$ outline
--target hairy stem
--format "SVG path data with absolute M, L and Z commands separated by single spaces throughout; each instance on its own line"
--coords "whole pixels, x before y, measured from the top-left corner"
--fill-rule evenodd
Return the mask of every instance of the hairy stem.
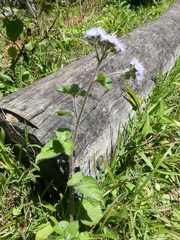
M 69 179 L 72 179 L 73 177 L 73 152 L 75 145 L 77 137 L 79 127 L 81 118 L 85 108 L 86 102 L 87 104 L 87 99 L 92 88 L 94 81 L 95 83 L 97 73 L 98 73 L 100 65 L 103 59 L 103 57 L 101 57 L 101 58 L 102 59 L 98 60 L 98 63 L 92 79 L 89 85 L 85 95 L 83 103 L 76 121 L 76 123 L 73 138 L 73 148 L 71 156 L 70 154 L 69 162 L 69 166 L 70 170 Z M 70 186 L 70 222 L 74 221 L 74 190 L 73 186 Z

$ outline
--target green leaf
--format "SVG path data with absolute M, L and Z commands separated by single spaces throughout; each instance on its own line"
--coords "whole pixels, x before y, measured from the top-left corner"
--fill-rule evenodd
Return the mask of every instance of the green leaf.
M 108 89 L 111 89 L 113 86 L 113 84 L 110 78 L 109 77 L 105 77 L 103 74 L 99 73 L 98 74 L 97 82 L 98 82 L 104 87 Z
M 0 140 L 4 145 L 5 139 L 5 132 L 3 128 L 1 126 L 0 129 Z
M 50 222 L 49 222 L 45 224 L 41 224 L 38 228 L 39 228 L 41 229 L 37 231 L 36 235 L 35 240 L 43 240 L 47 238 L 54 230 L 53 231 L 53 227 L 52 227 Z
M 65 155 L 66 153 L 69 157 L 71 155 L 73 148 L 73 141 L 69 139 L 68 139 L 64 141 L 59 140 L 61 141 L 60 142 L 64 148 Z
M 100 204 L 96 201 L 91 199 L 83 199 L 83 201 L 81 202 L 76 202 L 75 205 L 75 215 L 79 214 L 78 215 L 78 220 L 80 220 L 83 224 L 88 225 L 96 225 L 101 219 L 103 215 L 102 213 Z M 80 212 L 79 210 L 80 208 Z
M 6 81 L 10 81 L 13 82 L 12 78 L 9 76 L 5 74 L 1 73 L 0 74 L 0 78 Z
M 0 83 L 0 89 L 6 88 L 6 85 L 4 83 Z
M 52 12 L 53 8 L 53 6 L 49 3 L 43 2 L 42 6 L 42 10 L 48 15 Z
M 86 91 L 84 90 L 79 92 L 78 91 L 77 95 L 80 96 L 84 97 L 86 93 Z
M 78 221 L 74 221 L 69 223 L 70 222 L 64 221 L 59 222 L 55 227 L 54 225 L 53 229 L 54 231 L 59 234 L 64 235 L 64 237 L 68 237 L 68 239 L 71 239 L 75 237 L 78 233 L 79 225 Z
M 150 125 L 150 118 L 148 114 L 146 117 L 146 120 L 143 127 L 142 132 L 143 136 L 146 137 L 149 133 L 153 133 L 152 127 Z
M 29 43 L 25 44 L 25 48 L 28 52 L 29 51 L 33 50 L 34 47 L 32 42 L 27 42 Z
M 65 154 L 70 155 L 71 155 L 73 147 L 73 141 L 69 139 L 71 136 L 71 130 L 67 128 L 61 128 L 56 131 L 56 135 L 58 139 L 64 150 Z
M 178 86 L 180 86 L 180 83 L 176 82 L 174 82 L 172 83 Z
M 22 213 L 21 209 L 22 211 L 21 207 L 15 207 L 13 210 L 13 214 L 14 216 L 18 216 L 22 214 Z
M 143 152 L 139 152 L 138 154 L 146 163 L 153 171 L 154 169 L 154 168 L 150 160 L 150 158 L 149 160 Z
M 60 110 L 56 112 L 58 116 L 62 116 L 74 113 L 72 111 L 64 110 Z
M 66 227 L 70 224 L 69 223 L 68 221 L 60 221 L 58 224 L 53 227 L 54 231 L 59 234 L 64 234 L 65 232 Z
M 23 30 L 23 22 L 19 19 L 17 19 L 13 21 L 7 20 L 5 23 L 6 31 L 7 35 L 10 39 L 11 41 L 15 42 L 19 37 Z
M 82 172 L 78 172 L 74 174 L 73 179 L 70 179 L 67 183 L 68 186 L 75 186 L 80 183 L 80 182 L 83 178 Z
M 59 139 L 64 140 L 66 140 L 70 138 L 72 133 L 71 134 L 71 130 L 67 128 L 60 128 L 56 131 L 56 135 Z
M 78 233 L 79 225 L 78 221 L 72 221 L 74 222 L 70 222 L 66 228 L 65 231 L 65 233 L 69 235 L 69 237 L 74 238 Z
M 87 197 L 91 198 L 92 199 L 96 199 L 94 200 L 101 201 L 103 205 L 104 204 L 103 193 L 103 192 L 98 183 L 93 177 L 89 176 L 84 176 L 80 184 L 78 184 L 78 191 Z
M 47 202 L 43 200 L 41 200 L 41 204 L 40 202 L 41 206 L 43 206 L 45 208 L 55 212 L 56 210 L 56 208 L 54 206 Z
M 64 151 L 65 151 L 63 146 L 59 140 L 60 139 L 55 138 L 53 139 L 51 139 L 43 148 L 42 146 L 41 152 L 37 155 L 36 160 L 36 164 L 37 164 L 43 160 L 55 157 L 62 153 L 64 153 Z
M 140 106 L 143 102 L 143 100 L 140 101 L 138 97 L 135 93 L 128 85 L 124 84 L 126 88 L 128 91 L 129 92 L 126 92 L 128 102 L 130 103 L 133 109 L 134 110 L 140 109 L 139 108 Z
M 89 240 L 90 238 L 89 233 L 87 232 L 82 232 L 78 234 L 77 237 L 81 240 Z
M 0 99 L 3 98 L 3 94 L 0 90 Z
M 64 94 L 73 95 L 73 96 L 77 94 L 79 90 L 79 89 L 78 85 L 72 85 L 70 88 L 66 87 L 63 86 L 57 89 L 56 91 L 57 91 Z
M 160 106 L 159 110 L 158 115 L 160 118 L 164 115 L 164 109 L 166 104 L 165 103 L 162 97 L 160 101 Z
M 160 102 L 159 101 L 153 105 L 148 111 L 148 114 L 151 116 L 153 113 L 158 111 L 159 110 Z
M 171 171 L 173 172 L 170 171 L 167 171 L 159 169 L 158 168 L 157 172 L 162 174 L 176 176 L 180 176 L 180 173 L 175 172 Z
M 17 54 L 17 49 L 15 47 L 11 47 L 8 49 L 8 53 L 11 58 L 15 58 Z

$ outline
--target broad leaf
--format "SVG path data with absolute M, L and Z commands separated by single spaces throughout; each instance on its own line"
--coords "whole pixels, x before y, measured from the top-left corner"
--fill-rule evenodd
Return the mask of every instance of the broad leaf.
M 54 231 L 59 234 L 64 234 L 65 232 L 66 227 L 70 224 L 69 223 L 68 221 L 60 221 L 58 224 L 53 227 Z
M 77 217 L 83 224 L 88 225 L 95 225 L 99 222 L 102 217 L 103 214 L 102 213 L 100 204 L 96 201 L 91 199 L 83 199 L 83 201 L 81 202 L 76 202 L 75 205 L 75 215 L 79 214 L 78 215 Z M 79 210 L 80 208 L 80 212 Z
M 82 232 L 77 235 L 77 236 L 79 240 L 89 240 L 90 238 L 89 233 L 87 232 Z
M 97 82 L 98 82 L 104 87 L 108 89 L 111 89 L 113 86 L 113 84 L 110 78 L 109 77 L 105 77 L 103 74 L 99 73 L 98 74 Z
M 42 146 L 41 152 L 37 155 L 36 160 L 36 164 L 42 161 L 43 160 L 55 157 L 62 153 L 64 153 L 64 151 L 65 151 L 63 146 L 59 140 L 60 139 L 55 138 L 53 139 L 51 139 L 43 148 Z
M 79 225 L 78 221 L 72 221 L 74 222 L 70 222 L 66 228 L 65 230 L 66 236 L 67 234 L 70 238 L 71 236 L 71 239 L 75 237 L 78 233 Z
M 80 96 L 84 97 L 86 93 L 86 91 L 84 90 L 79 92 L 78 91 L 77 95 Z
M 41 229 L 37 231 L 36 235 L 35 240 L 42 240 L 47 239 L 48 236 L 54 231 L 52 227 L 50 222 L 48 222 L 48 223 L 40 225 L 41 226 L 37 227 Z
M 17 19 L 13 21 L 7 20 L 3 23 L 6 23 L 4 24 L 6 28 L 6 32 L 8 37 L 9 37 L 11 41 L 15 42 L 19 37 L 23 30 L 23 22 L 19 19 Z
M 62 145 L 64 149 L 65 154 L 69 155 L 70 156 L 72 152 L 73 146 L 73 141 L 69 139 L 68 139 L 64 141 L 60 140 L 60 142 Z
M 75 186 L 80 183 L 80 182 L 83 178 L 82 172 L 78 172 L 74 174 L 73 179 L 70 179 L 67 183 L 68 186 Z
M 53 227 L 53 228 L 55 232 L 59 234 L 64 235 L 64 237 L 70 237 L 67 239 L 71 239 L 75 237 L 78 233 L 79 228 L 79 224 L 78 221 L 74 221 L 69 223 L 70 222 L 64 221 L 59 222 L 56 226 Z
M 8 49 L 8 53 L 11 58 L 15 58 L 17 54 L 17 49 L 15 47 L 11 47 Z
M 71 130 L 67 128 L 60 128 L 56 131 L 56 135 L 59 139 L 64 140 L 66 140 L 70 138 L 71 136 Z
M 98 183 L 93 177 L 89 176 L 84 176 L 80 184 L 78 184 L 78 191 L 87 197 L 91 198 L 92 199 L 96 199 L 94 200 L 101 201 L 103 205 L 104 204 L 103 193 L 103 192 Z
M 64 94 L 72 95 L 73 96 L 78 94 L 79 90 L 79 89 L 78 85 L 75 85 L 75 84 L 70 87 L 71 88 L 65 87 L 63 86 L 55 90 L 57 91 Z

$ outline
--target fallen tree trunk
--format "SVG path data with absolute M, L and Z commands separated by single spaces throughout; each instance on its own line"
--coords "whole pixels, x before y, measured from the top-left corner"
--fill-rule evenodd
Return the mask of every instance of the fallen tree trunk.
M 0 117 L 0 125 L 5 129 L 7 140 L 11 142 L 21 144 L 24 137 L 24 120 L 26 120 L 29 137 L 29 142 L 43 145 L 48 141 L 55 136 L 55 131 L 60 127 L 73 129 L 74 119 L 70 116 L 58 117 L 55 113 L 60 109 L 72 109 L 72 102 L 70 97 L 56 92 L 56 89 L 61 86 L 65 86 L 69 87 L 73 84 L 78 84 L 81 89 L 87 89 L 88 84 L 92 77 L 96 66 L 95 54 L 92 53 L 35 83 L 7 96 L 0 100 L 0 106 L 1 110 Z M 131 60 L 134 56 L 142 63 L 145 68 L 145 77 L 142 83 L 142 88 L 137 88 L 130 80 L 128 83 L 135 91 L 140 96 L 146 98 L 155 85 L 152 79 L 155 77 L 156 71 L 167 72 L 173 67 L 176 60 L 180 54 L 180 1 L 178 1 L 168 9 L 164 13 L 158 20 L 148 23 L 133 31 L 121 39 L 126 46 L 126 50 L 125 54 L 121 55 L 110 54 L 102 64 L 100 71 L 104 75 L 117 72 L 128 67 Z M 121 130 L 123 125 L 128 122 L 129 115 L 132 114 L 132 107 L 124 97 L 123 88 L 124 79 L 114 75 L 112 79 L 114 86 L 110 91 L 97 84 L 94 85 L 81 121 L 77 142 L 75 149 L 75 167 L 80 168 L 85 174 L 94 175 L 94 153 L 97 159 L 102 155 L 105 156 L 107 150 L 110 155 L 116 144 L 119 126 Z M 56 185 L 61 185 L 63 180 L 59 178 L 59 171 L 61 172 L 62 164 L 66 165 L 65 169 L 68 170 L 67 163 L 68 159 L 58 158 L 42 162 L 41 167 L 49 177 L 55 179 Z M 79 98 L 79 107 L 83 99 Z

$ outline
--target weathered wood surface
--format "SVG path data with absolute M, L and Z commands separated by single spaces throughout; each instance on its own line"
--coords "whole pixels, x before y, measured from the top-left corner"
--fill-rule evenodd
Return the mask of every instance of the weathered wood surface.
M 55 136 L 55 131 L 61 127 L 65 127 L 73 129 L 73 117 L 69 116 L 59 117 L 54 113 L 60 109 L 72 109 L 72 102 L 70 97 L 56 92 L 56 89 L 61 86 L 69 86 L 75 83 L 79 85 L 82 89 L 86 89 L 88 84 L 92 77 L 96 64 L 95 54 L 92 53 L 35 83 L 20 90 L 0 100 L 1 115 L 0 116 L 0 126 L 4 127 L 6 131 L 7 137 L 11 142 L 21 143 L 23 134 L 24 124 L 24 119 L 27 120 L 29 136 L 29 142 L 43 144 Z M 145 77 L 142 83 L 142 89 L 140 90 L 130 81 L 127 83 L 140 95 L 147 97 L 154 85 L 152 79 L 157 71 L 167 72 L 172 68 L 176 60 L 180 55 L 180 1 L 178 1 L 163 13 L 158 20 L 148 23 L 133 31 L 121 39 L 126 46 L 127 50 L 123 55 L 110 54 L 101 67 L 100 72 L 104 74 L 113 73 L 128 67 L 130 60 L 134 57 L 138 58 L 145 67 Z M 96 83 L 92 91 L 92 95 L 88 100 L 87 106 L 83 115 L 78 136 L 75 154 L 75 166 L 81 168 L 85 174 L 93 175 L 94 171 L 94 153 L 98 157 L 106 155 L 106 150 L 110 154 L 116 144 L 117 139 L 118 129 L 123 127 L 132 111 L 131 107 L 124 97 L 123 86 L 124 79 L 113 76 L 114 89 L 110 90 L 105 89 Z M 58 175 L 57 160 L 54 164 L 52 175 Z M 49 160 L 48 167 L 48 172 L 52 172 L 52 165 Z M 82 100 L 79 98 L 79 107 Z M 9 118 L 12 114 L 15 118 Z

